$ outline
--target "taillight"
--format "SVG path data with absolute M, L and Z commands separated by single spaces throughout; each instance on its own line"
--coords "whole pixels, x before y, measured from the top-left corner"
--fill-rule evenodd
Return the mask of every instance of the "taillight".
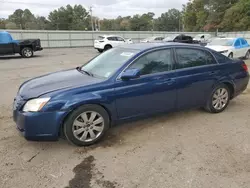
M 247 72 L 248 72 L 248 68 L 246 64 L 244 64 L 246 63 L 242 64 L 243 69 Z
M 105 41 L 99 41 L 101 43 Z

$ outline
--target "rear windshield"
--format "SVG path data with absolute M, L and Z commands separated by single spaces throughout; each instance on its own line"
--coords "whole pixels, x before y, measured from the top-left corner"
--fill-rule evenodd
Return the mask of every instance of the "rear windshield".
M 98 36 L 98 39 L 101 40 L 105 38 L 104 36 Z

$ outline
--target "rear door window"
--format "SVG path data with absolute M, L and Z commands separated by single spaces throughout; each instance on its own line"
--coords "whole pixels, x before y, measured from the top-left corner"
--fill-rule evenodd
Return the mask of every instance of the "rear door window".
M 180 69 L 194 67 L 202 66 L 211 64 L 215 64 L 217 63 L 213 56 L 209 53 L 209 52 L 197 49 L 183 48 L 177 48 L 176 51 L 177 61 L 178 61 L 177 65 L 177 69 Z

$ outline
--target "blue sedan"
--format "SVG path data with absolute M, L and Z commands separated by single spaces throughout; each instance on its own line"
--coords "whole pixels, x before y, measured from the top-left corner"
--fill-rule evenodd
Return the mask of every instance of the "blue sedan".
M 13 117 L 18 129 L 27 140 L 56 140 L 63 135 L 72 143 L 79 146 L 90 145 L 100 140 L 111 126 L 126 120 L 130 120 L 164 112 L 169 112 L 202 107 L 209 112 L 216 113 L 224 111 L 230 101 L 246 89 L 249 81 L 248 69 L 244 61 L 231 59 L 210 49 L 199 46 L 172 43 L 164 44 L 145 43 L 143 44 L 131 44 L 111 49 L 91 60 L 83 66 L 68 70 L 53 73 L 32 79 L 22 84 L 14 100 L 13 111 Z

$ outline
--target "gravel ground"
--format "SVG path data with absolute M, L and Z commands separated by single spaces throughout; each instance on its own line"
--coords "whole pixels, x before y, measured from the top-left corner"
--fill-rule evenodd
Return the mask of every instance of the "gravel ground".
M 36 53 L 38 55 L 31 59 L 23 59 L 18 56 L 10 57 L 0 57 L 0 86 L 1 90 L 0 105 L 0 184 L 0 188 L 31 188 L 59 188 L 63 187 L 78 188 L 118 188 L 122 187 L 127 188 L 220 188 L 250 188 L 250 182 L 250 95 L 249 88 L 240 96 L 232 101 L 227 110 L 220 114 L 211 114 L 198 110 L 185 111 L 147 119 L 114 127 L 108 134 L 101 143 L 87 148 L 80 148 L 69 145 L 64 139 L 57 142 L 29 142 L 19 135 L 12 120 L 12 102 L 19 86 L 22 82 L 32 77 L 59 70 L 75 67 L 82 64 L 94 56 L 98 54 L 95 50 L 86 48 L 80 49 L 60 49 L 46 50 Z

